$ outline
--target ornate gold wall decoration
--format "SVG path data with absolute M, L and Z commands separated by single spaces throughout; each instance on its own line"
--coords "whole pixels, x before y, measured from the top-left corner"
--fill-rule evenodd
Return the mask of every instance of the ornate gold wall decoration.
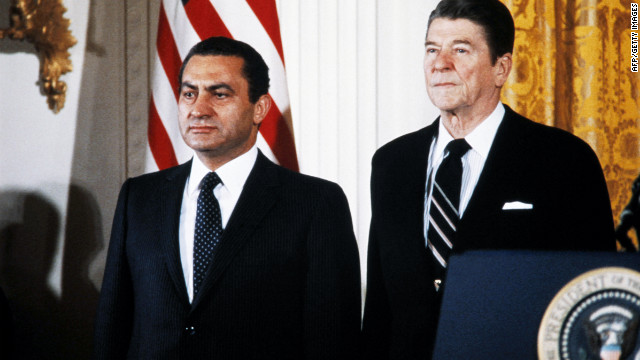
M 631 184 L 640 171 L 640 75 L 630 71 L 630 2 L 626 0 L 502 0 L 512 12 L 516 27 L 513 71 L 503 93 L 503 101 L 531 119 L 570 131 L 589 143 L 599 157 L 607 182 L 612 204 L 613 213 L 616 221 L 631 195 Z
M 10 27 L 6 29 L 0 29 L 0 40 L 5 37 L 18 40 L 26 40 L 34 44 L 40 58 L 40 84 L 43 92 L 47 97 L 47 101 L 50 109 L 57 113 L 64 107 L 67 86 L 65 82 L 59 80 L 60 76 L 72 70 L 72 66 L 68 49 L 77 42 L 68 29 L 70 21 L 62 16 L 67 10 L 62 4 L 62 0 L 11 0 L 10 13 Z

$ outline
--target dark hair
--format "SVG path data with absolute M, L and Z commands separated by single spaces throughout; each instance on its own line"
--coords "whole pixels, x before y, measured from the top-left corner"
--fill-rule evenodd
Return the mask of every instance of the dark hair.
M 184 70 L 191 57 L 195 55 L 206 56 L 210 55 L 231 56 L 241 57 L 244 61 L 243 74 L 249 85 L 249 99 L 251 103 L 256 103 L 261 96 L 268 93 L 269 85 L 269 80 L 268 67 L 260 54 L 252 47 L 244 42 L 224 37 L 211 37 L 198 43 L 191 48 L 184 60 L 179 72 L 179 83 L 181 87 Z
M 490 52 L 492 62 L 494 65 L 498 58 L 505 54 L 513 52 L 515 29 L 514 22 L 510 12 L 506 6 L 497 0 L 442 0 L 431 14 L 429 18 L 427 32 L 433 20 L 439 18 L 445 18 L 453 20 L 458 19 L 466 19 L 480 26 L 484 29 L 486 39 Z

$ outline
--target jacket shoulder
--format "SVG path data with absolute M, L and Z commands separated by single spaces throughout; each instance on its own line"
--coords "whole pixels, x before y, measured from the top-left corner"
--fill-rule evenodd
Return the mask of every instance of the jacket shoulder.
M 373 166 L 391 162 L 395 162 L 408 156 L 425 153 L 425 155 L 430 143 L 430 139 L 434 136 L 437 128 L 437 119 L 433 124 L 413 132 L 401 136 L 394 139 L 380 147 L 375 153 L 372 159 Z
M 175 180 L 183 180 L 185 181 L 189 174 L 191 167 L 191 160 L 183 164 L 166 169 L 140 175 L 128 178 L 121 188 L 127 188 L 136 193 L 144 194 L 155 191 L 160 186 L 168 181 Z
M 130 178 L 130 180 L 135 181 L 142 181 L 140 182 L 152 181 L 155 179 L 172 179 L 176 177 L 181 175 L 188 174 L 191 168 L 192 160 L 185 163 L 165 169 L 143 174 Z
M 275 173 L 279 184 L 285 188 L 285 191 L 297 193 L 303 193 L 309 196 L 323 197 L 332 194 L 338 194 L 344 197 L 344 193 L 342 189 L 337 183 L 324 179 L 310 175 L 299 173 L 286 168 L 274 163 L 265 157 L 261 162 L 266 169 Z
M 519 136 L 532 138 L 536 141 L 543 141 L 550 140 L 554 141 L 560 139 L 566 142 L 567 141 L 579 143 L 583 143 L 585 142 L 573 134 L 565 130 L 534 121 L 514 111 L 505 105 L 506 112 L 504 120 L 510 123 L 510 129 L 517 129 L 523 134 Z
M 595 153 L 589 144 L 577 136 L 565 130 L 533 121 L 519 114 L 505 106 L 507 113 L 505 120 L 511 122 L 510 128 L 520 132 L 515 137 L 523 141 L 522 145 L 535 147 L 537 151 L 548 152 L 557 157 L 565 155 L 574 156 L 578 154 L 582 154 L 595 157 Z

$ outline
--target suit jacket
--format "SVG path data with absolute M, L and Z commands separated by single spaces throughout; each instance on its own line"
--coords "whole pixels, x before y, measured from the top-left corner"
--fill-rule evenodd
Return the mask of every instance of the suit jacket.
M 496 135 L 478 182 L 459 224 L 453 250 L 457 252 L 474 249 L 594 250 L 615 250 L 614 229 L 609 198 L 603 174 L 597 157 L 586 143 L 569 133 L 529 121 L 506 106 L 506 113 Z M 434 285 L 435 259 L 425 246 L 423 218 L 427 165 L 430 144 L 438 129 L 438 119 L 432 125 L 394 140 L 378 150 L 373 159 L 371 184 L 372 214 L 368 255 L 368 278 L 363 330 L 365 359 L 430 359 L 436 329 L 441 291 L 436 292 Z M 533 205 L 531 210 L 503 210 L 503 204 L 516 201 Z
M 181 202 L 191 163 L 127 180 L 121 190 L 115 215 L 96 322 L 94 359 L 350 359 L 357 349 L 360 326 L 360 282 L 358 252 L 347 201 L 340 187 L 333 183 L 292 172 L 273 164 L 260 153 L 225 230 L 199 292 L 190 305 L 180 259 L 178 233 Z
M 0 358 L 9 358 L 12 351 L 13 343 L 12 326 L 13 328 L 13 318 L 12 313 L 10 309 L 9 303 L 1 287 L 0 288 Z

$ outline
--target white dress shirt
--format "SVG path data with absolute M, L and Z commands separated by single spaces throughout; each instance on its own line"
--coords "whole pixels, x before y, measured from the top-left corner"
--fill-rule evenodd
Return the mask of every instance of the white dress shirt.
M 505 113 L 505 108 L 500 101 L 493 112 L 484 120 L 469 134 L 464 138 L 472 148 L 462 157 L 463 170 L 459 210 L 460 216 L 462 218 L 480 176 L 498 128 L 501 123 Z M 448 143 L 454 139 L 446 129 L 441 120 L 439 123 L 438 136 L 432 140 L 429 154 L 427 170 L 427 180 L 425 188 L 424 219 L 428 219 L 429 210 L 435 174 L 442 161 L 449 154 L 443 154 Z M 424 221 L 424 227 L 425 241 L 429 225 L 429 221 Z
M 190 175 L 186 182 L 181 206 L 179 232 L 179 241 L 181 261 L 190 302 L 193 300 L 193 253 L 195 224 L 197 209 L 197 201 L 200 191 L 201 180 L 211 171 L 194 154 Z M 240 196 L 247 179 L 256 161 L 258 153 L 257 147 L 254 145 L 249 151 L 221 166 L 215 171 L 223 182 L 215 187 L 213 192 L 220 205 L 222 224 L 224 230 Z

